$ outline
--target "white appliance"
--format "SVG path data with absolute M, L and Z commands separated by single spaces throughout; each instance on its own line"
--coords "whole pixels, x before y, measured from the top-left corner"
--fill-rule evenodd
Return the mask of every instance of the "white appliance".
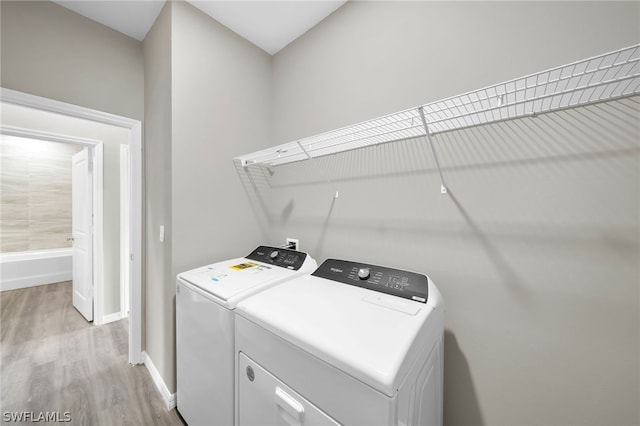
M 328 259 L 313 274 L 293 279 L 238 303 L 236 314 L 236 425 L 441 425 L 443 405 L 443 367 L 444 301 L 433 283 L 426 275 L 355 262 Z
M 233 425 L 234 419 L 234 310 L 238 302 L 249 296 L 290 279 L 313 272 L 318 264 L 306 253 L 280 248 L 261 246 L 245 257 L 216 263 L 182 273 L 177 275 L 176 303 L 177 399 L 177 408 L 184 419 L 190 426 L 203 425 Z

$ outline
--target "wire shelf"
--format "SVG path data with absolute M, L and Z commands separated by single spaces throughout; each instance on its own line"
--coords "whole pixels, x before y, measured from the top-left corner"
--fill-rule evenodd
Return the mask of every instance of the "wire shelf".
M 368 146 L 410 138 L 435 134 L 475 126 L 592 104 L 640 94 L 640 44 L 615 51 L 459 95 L 317 135 L 234 158 L 244 166 L 259 163 L 274 166 Z M 420 108 L 424 112 L 426 127 L 420 117 Z

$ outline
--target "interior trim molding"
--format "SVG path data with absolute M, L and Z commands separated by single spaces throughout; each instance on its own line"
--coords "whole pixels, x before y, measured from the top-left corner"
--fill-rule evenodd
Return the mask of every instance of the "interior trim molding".
M 146 351 L 143 351 L 142 354 L 143 363 L 149 372 L 151 376 L 156 387 L 160 393 L 166 405 L 168 410 L 175 408 L 177 404 L 176 393 L 171 393 L 166 385 L 159 372 L 153 363 Z
M 117 126 L 131 128 L 140 121 L 125 117 L 80 106 L 38 96 L 5 88 L 0 88 L 0 98 L 4 102 L 37 109 L 75 117 Z
M 106 324 L 117 321 L 123 318 L 122 313 L 120 312 L 116 312 L 111 314 L 105 315 L 103 316 L 102 323 L 103 325 Z
M 142 227 L 142 200 L 143 182 L 142 169 L 143 165 L 142 156 L 142 121 L 63 102 L 6 88 L 0 87 L 0 101 L 6 103 L 93 121 L 128 129 L 130 134 L 129 138 L 131 173 L 130 235 L 131 239 L 130 252 L 130 271 L 129 350 L 129 363 L 134 364 L 142 364 Z
M 103 312 L 104 294 L 104 259 L 103 255 L 104 235 L 103 205 L 104 189 L 103 185 L 104 163 L 103 142 L 99 140 L 83 138 L 44 131 L 4 125 L 0 123 L 0 134 L 10 136 L 83 146 L 89 149 L 89 155 L 93 164 L 91 183 L 92 187 L 92 202 L 91 207 L 93 236 L 92 241 L 93 251 L 92 260 L 93 312 L 92 319 L 95 325 L 104 324 Z M 36 282 L 43 284 L 44 277 L 40 277 Z M 66 278 L 59 281 L 66 281 Z

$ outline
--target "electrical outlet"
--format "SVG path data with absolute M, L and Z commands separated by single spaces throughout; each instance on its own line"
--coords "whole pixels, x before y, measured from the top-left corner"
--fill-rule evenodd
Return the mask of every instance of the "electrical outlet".
M 299 239 L 287 238 L 286 237 L 286 242 L 287 248 L 292 249 L 290 250 L 295 250 L 299 251 L 300 249 Z

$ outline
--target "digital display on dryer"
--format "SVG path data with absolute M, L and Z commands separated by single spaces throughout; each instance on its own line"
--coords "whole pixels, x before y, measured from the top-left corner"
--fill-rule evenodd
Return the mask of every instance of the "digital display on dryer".
M 306 258 L 306 253 L 304 253 L 288 249 L 266 246 L 260 246 L 247 256 L 245 257 L 248 259 L 254 260 L 292 270 L 298 270 L 304 262 Z
M 403 291 L 405 287 L 409 286 L 408 278 L 405 276 L 393 275 L 389 275 L 385 284 L 386 287 L 396 289 L 400 291 Z
M 312 275 L 352 285 L 409 299 L 420 302 L 426 303 L 428 296 L 428 278 L 424 275 L 411 272 L 380 266 L 334 259 L 327 259 Z
M 288 265 L 294 265 L 297 261 L 299 257 L 296 255 L 294 255 L 290 254 L 292 255 L 287 255 L 283 261 L 283 264 Z

